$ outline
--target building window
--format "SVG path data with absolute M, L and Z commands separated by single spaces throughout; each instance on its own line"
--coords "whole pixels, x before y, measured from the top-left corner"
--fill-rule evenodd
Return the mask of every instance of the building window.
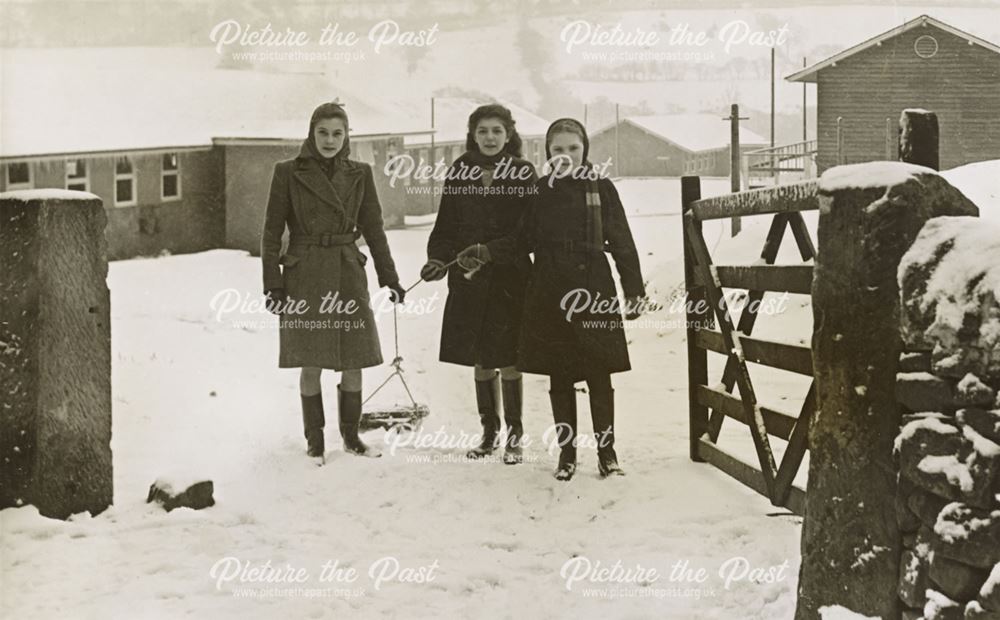
M 29 162 L 16 162 L 7 164 L 6 173 L 6 185 L 8 190 L 30 189 L 33 187 L 32 170 Z
M 922 35 L 915 40 L 914 45 L 914 49 L 917 56 L 924 59 L 928 59 L 934 57 L 937 53 L 939 48 L 937 40 L 933 36 L 927 35 Z
M 70 159 L 66 161 L 66 174 L 65 185 L 66 189 L 71 190 L 89 192 L 89 175 L 86 161 L 82 159 Z
M 133 165 L 131 161 L 128 157 L 119 157 L 116 162 L 115 173 L 115 206 L 132 206 L 137 204 L 136 197 L 136 179 Z
M 170 153 L 162 155 L 161 194 L 162 200 L 176 200 L 181 198 L 181 192 L 179 166 L 179 156 L 175 153 Z

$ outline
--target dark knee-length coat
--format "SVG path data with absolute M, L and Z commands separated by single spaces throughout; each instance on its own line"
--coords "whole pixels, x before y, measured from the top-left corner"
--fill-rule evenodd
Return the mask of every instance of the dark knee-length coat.
M 511 367 L 516 362 L 519 328 L 530 263 L 530 258 L 526 255 L 505 264 L 488 263 L 469 279 L 456 263 L 448 272 L 448 294 L 443 317 L 439 359 L 444 362 L 487 368 Z M 477 154 L 466 153 L 452 164 L 443 188 L 438 215 L 427 245 L 428 259 L 451 263 L 462 250 L 473 244 L 485 243 L 513 234 L 527 206 L 537 178 L 533 165 L 524 159 L 506 156 L 501 162 L 488 188 L 484 188 L 482 179 L 468 178 L 475 175 L 462 173 L 478 166 Z
M 613 256 L 625 297 L 643 297 L 645 292 L 637 251 L 617 190 L 610 179 L 603 178 L 596 181 L 600 204 L 602 245 L 596 248 L 592 240 L 593 223 L 588 225 L 587 193 L 589 181 L 567 177 L 550 181 L 551 175 L 537 181 L 538 190 L 516 236 L 492 244 L 491 252 L 495 260 L 507 262 L 529 252 L 534 252 L 534 261 L 527 291 L 519 342 L 518 370 L 531 373 L 567 376 L 579 381 L 591 375 L 627 371 L 631 368 L 622 321 L 622 310 L 607 255 Z M 584 311 L 568 313 L 575 307 L 586 306 Z
M 362 234 L 374 260 L 379 286 L 386 286 L 399 280 L 388 246 L 371 167 L 364 163 L 337 156 L 331 177 L 322 163 L 311 156 L 305 141 L 298 157 L 275 164 L 262 234 L 261 251 L 264 290 L 284 288 L 292 304 L 301 301 L 302 313 L 283 313 L 280 318 L 280 342 L 279 367 L 316 367 L 337 370 L 357 369 L 379 365 L 383 360 L 369 296 L 366 258 L 355 241 Z M 290 241 L 285 253 L 281 254 L 282 236 L 287 226 Z

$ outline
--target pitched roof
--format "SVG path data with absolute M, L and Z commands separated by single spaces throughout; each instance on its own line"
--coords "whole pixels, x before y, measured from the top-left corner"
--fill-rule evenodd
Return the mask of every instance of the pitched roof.
M 930 25 L 966 40 L 971 44 L 975 44 L 1000 54 L 1000 46 L 949 25 L 927 15 L 921 15 L 899 26 L 860 43 L 837 54 L 791 74 L 784 78 L 789 81 L 816 82 L 816 72 L 838 63 L 855 54 L 915 28 Z
M 366 98 L 341 86 L 333 77 L 322 74 L 219 68 L 219 57 L 212 48 L 131 48 L 30 48 L 4 49 L 0 58 L 0 82 L 4 95 L 0 97 L 0 159 L 58 156 L 63 154 L 210 146 L 215 138 L 284 140 L 305 138 L 309 115 L 318 103 L 338 98 L 345 103 L 350 118 L 352 137 L 426 130 L 430 122 L 394 114 L 375 98 Z M 23 96 L 6 96 L 10 93 L 28 93 Z
M 722 115 L 702 114 L 677 114 L 673 115 L 655 115 L 626 117 L 623 121 L 690 152 L 698 152 L 728 147 L 730 143 L 730 125 L 723 120 Z M 741 145 L 767 145 L 770 141 L 748 129 L 740 127 L 739 133 Z M 613 130 L 614 124 L 597 131 L 594 135 Z

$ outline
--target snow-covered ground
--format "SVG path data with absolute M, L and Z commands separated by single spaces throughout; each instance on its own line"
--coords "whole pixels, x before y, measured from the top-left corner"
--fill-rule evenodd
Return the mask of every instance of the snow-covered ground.
M 237 251 L 216 250 L 197 254 L 111 263 L 108 281 L 112 296 L 115 506 L 96 516 L 78 515 L 66 522 L 41 518 L 31 506 L 1 511 L 3 588 L 0 617 L 53 618 L 296 617 L 426 618 L 431 617 L 788 618 L 794 612 L 800 521 L 711 467 L 688 460 L 684 336 L 677 317 L 664 309 L 646 318 L 660 323 L 629 329 L 634 371 L 615 376 L 620 457 L 628 477 L 600 481 L 593 449 L 582 449 L 578 476 L 568 485 L 551 478 L 555 457 L 545 452 L 541 437 L 550 424 L 546 378 L 527 375 L 525 387 L 526 428 L 534 441 L 521 467 L 464 461 L 462 448 L 404 446 L 376 461 L 343 454 L 335 428 L 335 375 L 323 376 L 328 416 L 328 464 L 318 469 L 304 455 L 296 370 L 278 370 L 275 319 L 265 314 L 213 311 L 211 299 L 228 288 L 255 299 L 259 289 L 259 260 Z M 422 429 L 424 441 L 439 431 L 453 441 L 478 430 L 471 370 L 436 362 L 445 286 L 425 283 L 412 291 L 413 312 L 399 315 L 401 353 L 411 388 L 433 411 Z M 654 297 L 663 301 L 681 278 L 678 181 L 622 180 L 620 187 Z M 246 589 L 289 585 L 219 580 L 212 567 L 225 558 L 308 571 L 302 588 L 331 588 L 332 596 L 246 597 Z M 203 475 L 215 481 L 216 506 L 200 511 L 178 509 L 168 514 L 144 501 L 150 484 L 161 475 Z M 405 283 L 416 281 L 429 225 L 390 232 L 390 243 Z M 733 240 L 711 224 L 705 234 L 727 259 L 754 260 L 762 240 L 762 226 Z M 320 569 L 326 561 L 358 570 L 355 582 L 320 582 Z M 617 562 L 636 579 L 622 583 L 590 582 Z M 392 358 L 391 314 L 379 318 L 385 359 Z M 670 573 L 677 562 L 706 573 L 700 583 Z M 365 371 L 366 392 L 389 372 L 383 367 Z M 590 428 L 586 395 L 580 394 L 581 433 Z M 406 397 L 396 384 L 380 403 L 402 402 Z M 705 195 L 725 191 L 725 183 L 706 181 Z M 384 432 L 368 433 L 368 442 L 382 443 Z M 377 590 L 371 566 L 385 575 Z M 732 438 L 750 445 L 743 430 Z M 420 301 L 431 312 L 417 314 Z
M 410 387 L 432 410 L 420 434 L 377 461 L 343 454 L 335 428 L 335 375 L 323 376 L 328 416 L 328 464 L 318 469 L 304 455 L 296 371 L 277 369 L 276 319 L 264 313 L 222 310 L 222 296 L 258 300 L 260 261 L 239 251 L 217 250 L 197 254 L 111 263 L 108 281 L 112 297 L 114 506 L 97 516 L 77 515 L 66 522 L 42 518 L 32 506 L 0 511 L 2 593 L 0 617 L 49 618 L 303 617 L 316 618 L 524 618 L 547 617 L 670 618 L 790 618 L 794 612 L 800 521 L 718 471 L 688 459 L 686 371 L 681 317 L 665 306 L 628 329 L 634 371 L 615 376 L 620 457 L 628 477 L 600 481 L 593 449 L 582 449 L 579 475 L 567 485 L 551 478 L 554 459 L 541 440 L 550 423 L 546 378 L 526 376 L 524 423 L 533 441 L 523 466 L 468 462 L 455 444 L 478 429 L 471 372 L 435 361 L 446 288 L 442 282 L 417 286 L 399 320 L 401 352 Z M 655 299 L 666 304 L 683 279 L 678 179 L 630 179 L 617 182 Z M 160 476 L 212 478 L 217 505 L 199 512 L 180 508 L 170 513 L 145 503 L 148 486 Z M 718 263 L 750 263 L 758 257 L 768 218 L 751 218 L 736 239 L 722 223 L 705 223 L 705 235 Z M 807 298 L 791 296 L 781 316 L 761 317 L 754 335 L 807 345 L 812 317 Z M 808 379 L 750 366 L 761 403 L 797 413 Z M 416 280 L 430 223 L 388 233 L 405 285 Z M 241 582 L 236 565 L 305 570 L 300 583 Z M 945 174 L 970 196 L 982 194 L 995 162 Z M 754 453 L 746 429 L 728 421 L 719 444 L 750 459 Z M 385 358 L 392 357 L 391 313 L 379 316 Z M 398 384 L 372 401 L 379 407 L 406 400 Z M 725 180 L 705 179 L 704 196 L 727 192 Z M 387 368 L 365 370 L 366 391 L 383 380 Z M 798 261 L 788 233 L 778 262 Z M 580 394 L 581 434 L 590 428 L 586 395 Z M 722 357 L 711 356 L 711 379 L 721 376 Z M 393 438 L 379 430 L 365 437 L 377 445 Z M 321 581 L 325 562 L 336 563 L 333 580 Z M 273 588 L 304 588 L 290 595 L 277 595 Z M 815 230 L 815 212 L 806 221 Z

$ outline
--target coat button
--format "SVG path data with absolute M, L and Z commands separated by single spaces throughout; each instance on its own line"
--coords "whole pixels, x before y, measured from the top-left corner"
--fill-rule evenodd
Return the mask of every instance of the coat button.
M 584 264 L 579 264 L 577 268 L 581 271 L 586 269 L 586 265 Z

